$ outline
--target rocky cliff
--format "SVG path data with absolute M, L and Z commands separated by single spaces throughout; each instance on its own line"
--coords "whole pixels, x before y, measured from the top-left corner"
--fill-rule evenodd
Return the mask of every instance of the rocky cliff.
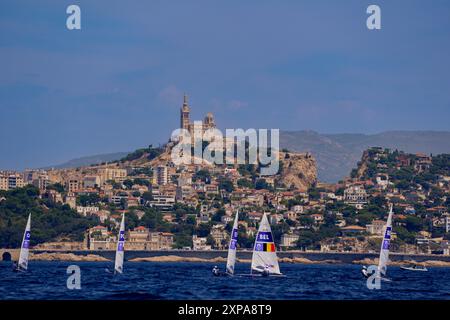
M 299 189 L 306 190 L 317 182 L 317 171 L 316 160 L 308 153 L 280 152 L 280 160 L 281 166 L 280 171 L 280 182 L 284 183 L 287 187 L 293 187 Z

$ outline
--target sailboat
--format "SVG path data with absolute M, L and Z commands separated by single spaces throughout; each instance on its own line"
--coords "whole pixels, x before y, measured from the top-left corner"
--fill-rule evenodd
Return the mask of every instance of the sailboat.
M 119 233 L 117 246 L 115 260 L 114 274 L 118 274 L 116 273 L 122 274 L 123 272 L 124 251 L 124 246 L 125 240 L 124 236 L 125 232 L 125 216 L 123 213 L 122 217 Z
M 256 275 L 270 276 L 277 275 L 282 275 L 280 270 L 276 253 L 276 249 L 273 237 L 266 213 L 264 213 L 260 223 L 254 246 L 252 258 L 251 269 L 251 273 L 256 272 Z
M 385 277 L 387 272 L 387 264 L 389 260 L 389 249 L 391 240 L 392 226 L 393 206 L 391 203 L 387 221 L 384 230 L 384 234 L 383 239 L 381 244 L 379 260 L 378 266 L 376 270 L 376 277 L 386 281 L 391 281 Z M 362 272 L 367 278 L 368 276 L 367 269 L 364 267 Z
M 31 212 L 28 217 L 28 218 L 22 241 L 19 259 L 17 266 L 15 266 L 14 271 L 19 272 L 23 272 L 27 271 L 28 267 L 29 248 L 30 244 L 31 235 L 30 231 L 31 225 Z
M 236 214 L 232 230 L 229 244 L 228 248 L 228 252 L 226 268 L 226 272 L 221 272 L 217 266 L 214 266 L 212 272 L 214 276 L 233 276 L 234 274 L 234 268 L 236 260 L 236 254 L 238 235 L 238 212 L 236 212 Z
M 237 210 L 236 214 L 231 234 L 231 237 L 228 250 L 227 264 L 226 267 L 226 273 L 230 275 L 234 275 L 234 270 L 236 259 L 236 254 L 238 235 L 238 212 Z

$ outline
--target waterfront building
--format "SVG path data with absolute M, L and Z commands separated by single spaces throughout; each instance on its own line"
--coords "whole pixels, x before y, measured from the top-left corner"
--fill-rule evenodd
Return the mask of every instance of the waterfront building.
M 105 226 L 95 226 L 87 231 L 88 241 L 87 239 L 89 250 L 115 250 L 115 243 L 114 239 L 110 234 Z
M 151 232 L 149 229 L 142 226 L 140 226 L 128 231 L 126 240 L 125 245 L 125 250 L 146 250 L 150 251 L 155 250 L 171 250 L 174 242 L 172 233 L 164 232 Z
M 298 234 L 290 233 L 284 233 L 286 234 L 282 234 L 281 239 L 280 247 L 286 247 L 284 248 L 291 247 L 295 247 L 297 242 L 299 238 L 299 236 Z
M 170 250 L 173 248 L 174 240 L 173 241 L 174 236 L 172 233 L 166 232 L 158 232 L 158 249 L 156 250 Z
M 192 241 L 193 245 L 193 250 L 212 250 L 211 245 L 208 245 L 207 242 L 207 238 L 205 237 L 198 237 L 197 235 L 193 235 Z
M 214 225 L 211 229 L 210 234 L 214 241 L 214 247 L 220 250 L 225 248 L 228 239 L 228 235 L 224 228 L 224 225 L 218 224 Z
M 149 229 L 142 226 L 138 226 L 140 227 L 137 227 L 132 230 L 128 231 L 128 234 L 126 242 L 126 249 L 129 250 L 144 250 L 151 249 L 151 244 L 149 240 L 150 236 Z

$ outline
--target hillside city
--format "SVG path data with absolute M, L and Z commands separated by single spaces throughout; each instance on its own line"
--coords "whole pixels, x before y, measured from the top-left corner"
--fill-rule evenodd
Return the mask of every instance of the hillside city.
M 0 171 L 0 247 L 19 247 L 27 215 L 31 212 L 33 216 L 33 249 L 52 250 L 115 250 L 118 230 L 122 214 L 126 217 L 126 250 L 227 250 L 232 223 L 235 215 L 239 211 L 239 226 L 238 245 L 241 250 L 252 249 L 259 221 L 265 211 L 268 215 L 278 250 L 298 250 L 328 252 L 378 252 L 387 215 L 388 203 L 394 203 L 394 215 L 392 252 L 450 254 L 450 155 L 407 154 L 401 151 L 376 147 L 370 148 L 363 153 L 361 160 L 345 179 L 334 184 L 317 182 L 315 159 L 311 154 L 294 152 L 284 149 L 280 152 L 280 172 L 273 176 L 261 176 L 257 164 L 216 165 L 206 164 L 176 165 L 171 161 L 170 154 L 174 141 L 161 146 L 139 149 L 120 160 L 86 167 L 68 169 L 28 170 L 22 172 Z M 189 131 L 194 129 L 186 96 L 180 111 L 180 127 Z M 203 130 L 216 127 L 214 117 L 209 112 L 202 123 Z

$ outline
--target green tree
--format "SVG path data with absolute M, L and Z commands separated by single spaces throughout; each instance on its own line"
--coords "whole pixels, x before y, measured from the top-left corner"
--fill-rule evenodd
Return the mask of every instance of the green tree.
M 422 230 L 423 226 L 423 224 L 422 219 L 416 216 L 408 216 L 406 219 L 406 229 L 410 232 L 417 232 Z
M 224 178 L 219 180 L 219 189 L 222 189 L 230 193 L 231 192 L 235 189 L 234 188 L 232 181 Z
M 224 209 L 220 209 L 211 217 L 211 221 L 218 222 L 220 222 L 222 217 L 226 214 Z
M 238 186 L 241 187 L 252 189 L 253 188 L 253 184 L 251 180 L 244 178 L 242 178 L 238 180 L 237 183 Z
M 142 198 L 146 201 L 153 201 L 153 196 L 151 192 L 147 191 L 143 193 Z
M 84 234 L 87 229 L 99 223 L 98 216 L 91 216 L 85 217 L 78 214 L 67 205 L 56 204 L 52 203 L 48 206 L 44 207 L 44 201 L 39 198 L 39 189 L 33 186 L 28 186 L 20 188 L 0 193 L 6 199 L 0 202 L 0 247 L 7 248 L 16 248 L 20 246 L 28 215 L 32 213 L 32 226 L 33 230 L 31 240 L 32 247 L 37 244 L 63 238 L 73 241 L 79 241 L 83 240 Z

